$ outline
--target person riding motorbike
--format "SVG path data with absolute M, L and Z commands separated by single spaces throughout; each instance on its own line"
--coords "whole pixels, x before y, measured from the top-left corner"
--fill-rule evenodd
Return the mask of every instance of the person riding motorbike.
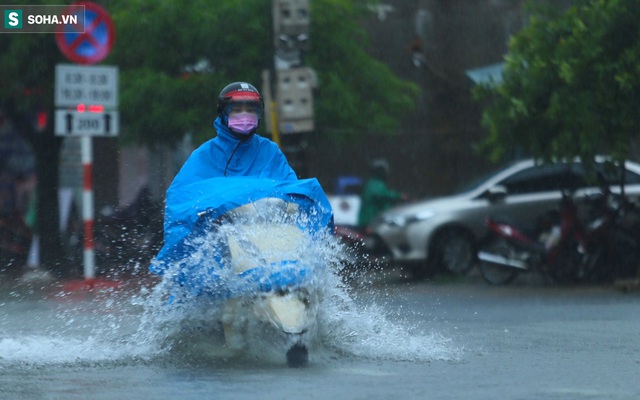
M 264 109 L 263 98 L 254 86 L 245 82 L 234 82 L 222 88 L 217 101 L 217 117 L 213 123 L 217 136 L 198 147 L 188 158 L 172 182 L 166 193 L 164 229 L 164 245 L 150 266 L 150 271 L 159 275 L 163 275 L 169 264 L 187 255 L 190 250 L 184 247 L 184 241 L 189 235 L 199 217 L 197 208 L 201 207 L 205 209 L 215 203 L 220 211 L 229 205 L 221 206 L 228 199 L 237 206 L 242 205 L 240 199 L 248 201 L 254 200 L 247 191 L 238 190 L 234 186 L 224 193 L 228 198 L 209 198 L 222 186 L 234 183 L 225 178 L 255 178 L 251 183 L 255 190 L 267 191 L 266 187 L 273 187 L 274 183 L 261 183 L 257 181 L 266 181 L 277 182 L 278 191 L 283 195 L 288 194 L 302 195 L 312 198 L 326 198 L 323 190 L 317 182 L 310 184 L 304 180 L 299 180 L 275 142 L 256 134 Z M 333 219 L 327 227 L 333 230 Z
M 370 166 L 369 178 L 362 189 L 361 204 L 358 217 L 358 227 L 363 230 L 382 212 L 386 210 L 401 200 L 406 198 L 403 194 L 388 187 L 387 182 L 389 171 L 389 166 L 387 161 L 383 159 L 375 159 Z
M 169 284 L 169 303 L 188 301 L 201 297 L 222 305 L 222 323 L 227 346 L 240 349 L 245 345 L 246 320 L 239 310 L 246 306 L 259 311 L 251 312 L 277 327 L 287 340 L 287 363 L 292 366 L 305 365 L 307 358 L 307 329 L 315 318 L 315 292 L 309 288 L 310 278 L 318 261 L 296 256 L 306 254 L 305 237 L 318 238 L 333 230 L 333 216 L 329 202 L 317 179 L 299 179 L 275 143 L 255 134 L 263 112 L 263 100 L 256 88 L 246 82 L 234 82 L 223 89 L 218 97 L 217 116 L 214 125 L 218 135 L 197 148 L 187 160 L 167 190 L 164 227 L 164 245 L 150 265 L 151 272 L 164 276 Z
M 158 259 L 167 258 L 170 247 L 166 245 L 176 241 L 175 237 L 183 237 L 179 221 L 174 221 L 169 212 L 172 206 L 172 199 L 180 199 L 188 186 L 197 182 L 213 178 L 238 176 L 273 179 L 284 181 L 297 181 L 297 176 L 276 144 L 270 140 L 256 133 L 264 111 L 264 101 L 258 90 L 251 84 L 244 82 L 233 82 L 224 87 L 218 95 L 217 104 L 217 116 L 213 123 L 217 136 L 204 143 L 191 154 L 173 180 L 166 193 L 167 201 L 165 213 L 165 245 L 158 255 Z M 166 267 L 160 263 L 152 263 L 151 271 L 161 275 Z

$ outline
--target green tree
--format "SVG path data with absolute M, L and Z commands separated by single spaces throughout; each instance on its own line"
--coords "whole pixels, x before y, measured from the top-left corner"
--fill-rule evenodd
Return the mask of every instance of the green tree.
M 501 83 L 475 88 L 476 98 L 485 103 L 483 122 L 489 129 L 489 135 L 482 144 L 493 160 L 501 159 L 517 150 L 526 152 L 547 161 L 557 157 L 571 158 L 578 156 L 588 164 L 596 153 L 609 153 L 617 162 L 629 158 L 629 146 L 638 136 L 640 125 L 640 32 L 640 2 L 620 0 L 580 0 L 563 12 L 552 6 L 531 7 L 532 16 L 527 27 L 511 39 Z
M 115 47 L 102 64 L 119 66 L 120 75 L 120 140 L 124 143 L 148 145 L 178 143 L 187 131 L 193 134 L 198 143 L 212 137 L 216 98 L 220 89 L 230 81 L 245 80 L 260 86 L 261 71 L 273 67 L 273 52 L 271 2 L 263 0 L 195 0 L 187 2 L 175 0 L 110 0 L 102 4 L 112 17 L 116 31 Z M 314 68 L 319 76 L 319 88 L 315 97 L 317 130 L 342 137 L 354 137 L 372 132 L 392 133 L 399 127 L 398 118 L 413 109 L 417 87 L 394 76 L 387 67 L 366 54 L 367 34 L 358 26 L 358 20 L 367 13 L 365 0 L 313 0 L 311 12 L 310 48 L 306 56 L 306 64 Z M 56 63 L 70 63 L 59 53 L 52 34 L 32 34 L 14 35 L 2 34 L 0 38 L 0 102 L 12 109 L 13 119 L 23 122 L 20 128 L 31 140 L 36 149 L 40 183 L 38 215 L 42 238 L 42 264 L 61 274 L 64 264 L 58 231 L 57 176 L 61 139 L 54 135 L 51 122 L 44 132 L 35 132 L 30 116 L 37 107 L 47 110 L 53 115 L 53 78 Z M 55 1 L 32 0 L 29 4 L 63 4 Z
M 242 80 L 251 82 L 259 87 L 261 71 L 272 63 L 273 48 L 270 31 L 270 2 L 259 0 L 219 1 L 214 4 L 205 0 L 196 0 L 188 2 L 170 1 L 121 0 L 110 3 L 110 10 L 116 27 L 118 43 L 106 63 L 118 65 L 121 72 L 120 108 L 124 128 L 122 138 L 125 142 L 151 145 L 160 143 L 173 144 L 179 141 L 186 132 L 194 132 L 197 142 L 212 138 L 217 94 L 228 82 Z
M 270 0 L 230 0 L 216 2 L 214 7 L 208 0 L 196 0 L 188 2 L 170 1 L 122 0 L 110 3 L 119 43 L 108 61 L 119 66 L 121 71 L 121 104 L 122 120 L 126 128 L 123 140 L 147 144 L 163 142 L 176 143 L 188 131 L 193 132 L 198 142 L 211 138 L 217 93 L 226 83 L 239 80 L 249 81 L 260 87 L 262 69 L 273 69 L 273 32 Z M 371 2 L 361 0 L 313 0 L 311 4 L 310 48 L 304 62 L 317 72 L 319 85 L 314 98 L 317 129 L 330 135 L 351 138 L 372 132 L 393 133 L 399 128 L 399 117 L 412 110 L 419 90 L 414 84 L 399 79 L 385 65 L 366 54 L 367 34 L 358 24 L 358 20 L 369 13 L 365 6 Z

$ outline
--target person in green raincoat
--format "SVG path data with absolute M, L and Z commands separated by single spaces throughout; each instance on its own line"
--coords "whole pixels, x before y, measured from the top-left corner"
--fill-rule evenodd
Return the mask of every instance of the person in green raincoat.
M 389 166 L 387 161 L 383 159 L 376 159 L 371 163 L 370 170 L 370 175 L 363 187 L 361 198 L 361 205 L 358 217 L 358 226 L 363 229 L 367 227 L 380 213 L 388 209 L 404 198 L 403 194 L 397 191 L 390 189 L 387 185 L 387 180 L 389 173 Z

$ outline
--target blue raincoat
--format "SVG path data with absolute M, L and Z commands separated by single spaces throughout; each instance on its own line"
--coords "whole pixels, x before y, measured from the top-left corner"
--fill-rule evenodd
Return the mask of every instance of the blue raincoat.
M 208 221 L 215 220 L 223 215 L 228 211 L 243 205 L 263 198 L 274 197 L 299 204 L 311 218 L 305 228 L 312 234 L 328 228 L 333 230 L 333 219 L 331 207 L 322 188 L 316 179 L 299 180 L 276 145 L 268 139 L 255 135 L 245 141 L 238 140 L 218 118 L 214 123 L 218 133 L 217 137 L 205 143 L 193 152 L 167 190 L 164 227 L 164 245 L 150 267 L 151 272 L 162 275 L 173 262 L 183 259 L 194 250 L 189 239 L 202 234 L 207 225 L 203 221 L 205 214 Z
M 171 184 L 170 191 L 196 181 L 210 178 L 226 176 L 247 176 L 259 178 L 266 178 L 285 181 L 297 180 L 296 174 L 289 165 L 285 157 L 274 142 L 255 134 L 245 141 L 240 141 L 218 117 L 214 122 L 214 126 L 218 134 L 215 138 L 206 142 L 194 151 L 185 163 Z

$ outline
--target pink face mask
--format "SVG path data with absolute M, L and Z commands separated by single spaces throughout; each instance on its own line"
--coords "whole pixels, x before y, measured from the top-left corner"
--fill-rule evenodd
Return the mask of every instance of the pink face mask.
M 241 134 L 249 134 L 257 128 L 258 124 L 258 118 L 255 113 L 247 112 L 242 112 L 240 113 L 236 113 L 229 115 L 228 120 L 228 127 L 234 132 Z

